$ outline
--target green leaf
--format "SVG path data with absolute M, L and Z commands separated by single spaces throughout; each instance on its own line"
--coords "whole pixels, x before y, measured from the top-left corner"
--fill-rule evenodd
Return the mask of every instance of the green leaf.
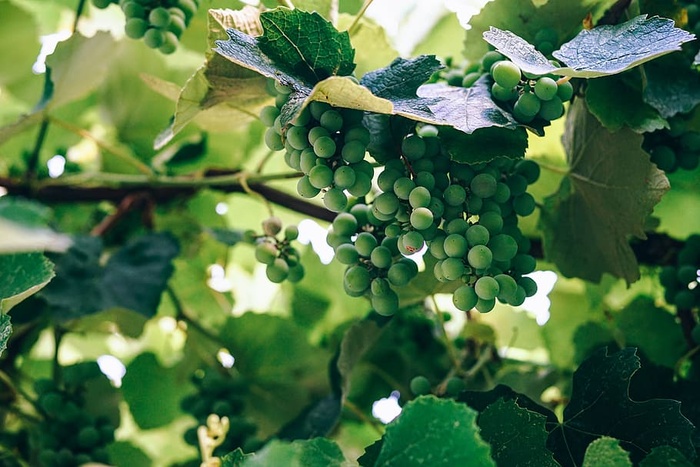
M 619 441 L 613 438 L 607 437 L 601 437 L 590 444 L 586 450 L 583 462 L 582 467 L 597 467 L 601 466 L 612 467 L 632 467 L 632 463 L 629 457 L 629 453 L 622 448 Z
M 347 462 L 340 448 L 334 441 L 324 438 L 316 438 L 311 440 L 288 442 L 273 440 L 266 444 L 264 448 L 245 458 L 239 465 L 243 467 L 268 467 L 275 466 L 302 467 L 345 467 Z
M 292 10 L 279 8 L 261 14 L 260 19 L 264 33 L 259 39 L 259 48 L 277 64 L 291 74 L 303 78 L 307 84 L 312 84 L 332 76 L 348 76 L 354 71 L 354 52 L 347 32 L 338 32 L 333 25 L 317 13 L 309 13 L 298 9 Z
M 405 405 L 401 414 L 387 426 L 380 452 L 374 466 L 397 466 L 408 467 L 428 465 L 441 466 L 467 465 L 472 466 L 496 466 L 491 457 L 491 449 L 479 434 L 479 428 L 476 423 L 477 412 L 464 405 L 448 399 L 439 399 L 432 396 L 422 396 Z
M 449 128 L 441 129 L 440 133 L 441 141 L 452 160 L 463 163 L 474 164 L 490 161 L 499 157 L 503 157 L 511 159 L 519 159 L 523 157 L 528 146 L 528 139 L 526 130 L 522 128 L 511 129 L 496 127 L 482 128 L 470 134 L 463 133 Z
M 480 412 L 485 411 L 490 405 L 494 404 L 500 400 L 509 401 L 513 401 L 517 406 L 545 417 L 547 425 L 556 424 L 558 421 L 557 417 L 553 412 L 539 404 L 525 395 L 518 393 L 508 386 L 501 384 L 488 391 L 463 391 L 457 398 L 457 400 Z
M 0 33 L 0 87 L 6 87 L 25 80 L 36 59 L 36 53 L 41 47 L 39 40 L 40 35 L 34 17 L 24 9 L 8 1 L 1 1 L 0 6 L 0 16 L 3 20 L 3 27 Z M 26 52 L 31 49 L 35 54 Z
M 483 34 L 484 39 L 519 66 L 523 71 L 538 75 L 551 73 L 564 76 L 592 78 L 620 73 L 661 56 L 681 49 L 681 44 L 695 39 L 693 35 L 681 29 L 675 28 L 673 20 L 656 17 L 648 18 L 645 14 L 618 25 L 604 25 L 589 30 L 584 29 L 574 38 L 552 54 L 566 66 L 558 67 L 551 64 L 547 58 L 532 45 L 514 33 L 493 27 Z
M 667 123 L 653 107 L 643 101 L 638 89 L 628 82 L 629 76 L 625 79 L 621 76 L 591 80 L 587 83 L 586 92 L 586 103 L 590 111 L 601 123 L 605 127 L 612 132 L 618 131 L 624 127 L 628 127 L 637 133 L 651 132 L 667 127 Z
M 355 28 L 352 35 L 352 44 L 355 49 L 355 62 L 356 64 L 355 75 L 359 77 L 370 71 L 384 66 L 396 58 L 399 54 L 391 44 L 385 29 L 366 16 L 363 16 Z M 355 20 L 357 16 L 345 14 L 340 14 L 338 18 L 337 25 L 339 30 L 347 30 Z
M 420 96 L 428 98 L 439 98 L 440 100 L 429 106 L 436 117 L 457 129 L 468 134 L 482 128 L 498 127 L 514 129 L 520 126 L 511 114 L 500 107 L 492 100 L 490 89 L 491 83 L 488 75 L 483 75 L 471 87 L 467 88 L 437 84 L 429 84 L 421 86 L 418 91 Z
M 493 459 L 498 465 L 511 466 L 524 466 L 551 467 L 560 465 L 554 459 L 552 453 L 546 449 L 547 433 L 545 427 L 546 417 L 538 413 L 519 407 L 514 400 L 501 399 L 488 406 L 480 415 L 478 421 L 482 438 L 491 445 Z
M 222 467 L 241 467 L 248 458 L 254 456 L 254 454 L 247 454 L 242 451 L 241 448 L 237 448 L 237 449 L 221 457 Z
M 0 313 L 0 357 L 7 347 L 7 344 L 12 333 L 12 329 L 11 320 L 10 316 L 4 313 Z
M 653 363 L 673 368 L 681 358 L 686 351 L 686 344 L 681 327 L 676 321 L 675 317 L 665 309 L 655 306 L 653 298 L 640 296 L 634 300 L 622 310 L 614 315 L 615 323 L 626 346 L 638 346 Z
M 139 355 L 127 365 L 126 373 L 122 381 L 122 394 L 137 425 L 143 429 L 150 429 L 160 427 L 168 424 L 182 414 L 179 408 L 180 401 L 186 394 L 192 390 L 184 372 L 179 371 L 177 367 L 169 368 L 161 366 L 154 353 L 144 353 Z
M 639 467 L 691 467 L 695 465 L 691 462 L 678 450 L 670 446 L 660 446 L 651 450 L 649 454 L 639 463 Z
M 370 320 L 363 320 L 352 325 L 345 333 L 341 342 L 334 370 L 337 370 L 338 388 L 333 388 L 342 394 L 344 400 L 350 392 L 350 378 L 352 371 L 357 364 L 366 352 L 375 344 L 382 333 L 382 329 L 377 322 Z
M 544 245 L 546 257 L 557 265 L 562 274 L 569 277 L 575 276 L 597 283 L 605 271 L 630 283 L 639 279 L 638 263 L 628 242 L 629 235 L 645 239 L 644 226 L 654 207 L 669 188 L 668 178 L 649 161 L 649 155 L 641 149 L 643 137 L 626 128 L 614 133 L 607 131 L 579 100 L 569 109 L 563 141 L 570 170 L 560 187 L 559 192 L 546 198 L 540 221 L 544 231 Z
M 51 209 L 39 203 L 16 197 L 8 196 L 0 198 L 0 237 L 3 241 L 0 245 L 0 253 L 12 253 L 42 251 L 64 251 L 71 245 L 71 240 L 68 236 L 57 233 L 48 228 L 48 223 L 52 215 Z
M 54 266 L 46 257 L 39 253 L 17 253 L 6 255 L 0 255 L 0 276 L 4 278 L 0 283 L 0 315 L 7 313 L 11 308 L 30 296 L 36 293 L 47 285 L 54 276 Z
M 695 455 L 691 437 L 694 427 L 680 412 L 680 402 L 668 399 L 653 399 L 639 402 L 630 399 L 629 394 L 630 379 L 641 366 L 633 348 L 628 348 L 608 356 L 607 351 L 599 351 L 581 365 L 574 374 L 571 399 L 564 411 L 564 422 L 551 432 L 548 444 L 563 465 L 578 465 L 582 462 L 586 448 L 598 436 L 607 436 L 618 439 L 624 447 L 632 452 L 647 452 L 655 446 L 669 445 L 690 456 Z
M 606 346 L 611 347 L 616 345 L 612 331 L 602 324 L 593 322 L 587 322 L 580 325 L 576 330 L 573 337 L 573 346 L 575 350 L 575 355 L 574 359 L 575 363 L 580 363 L 590 356 L 596 350 Z
M 302 411 L 298 416 L 283 427 L 277 434 L 278 438 L 284 440 L 310 439 L 322 436 L 329 436 L 340 420 L 342 407 L 342 403 L 340 394 L 332 393 L 327 396 L 313 403 Z
M 643 100 L 657 110 L 663 118 L 667 118 L 680 113 L 688 113 L 700 103 L 700 88 L 698 84 L 699 74 L 697 69 L 691 67 L 681 54 L 669 55 L 644 65 L 646 84 L 643 90 Z

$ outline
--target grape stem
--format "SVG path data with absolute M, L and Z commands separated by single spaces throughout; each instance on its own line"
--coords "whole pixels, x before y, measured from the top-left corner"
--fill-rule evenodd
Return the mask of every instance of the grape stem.
M 49 125 L 48 118 L 43 118 L 41 123 L 32 152 L 30 154 L 27 161 L 27 169 L 25 178 L 28 183 L 33 183 L 36 181 L 37 171 L 41 150 L 44 144 Z
M 78 23 L 84 11 L 86 0 L 79 0 L 79 1 L 76 8 L 76 13 L 74 21 L 72 27 L 72 32 L 74 33 L 77 31 Z
M 384 431 L 379 423 L 375 420 L 369 417 L 355 404 L 349 400 L 345 399 L 343 402 L 343 406 L 349 410 L 362 421 L 366 423 L 373 429 L 381 436 L 384 436 Z
M 359 22 L 366 12 L 366 11 L 373 2 L 373 0 L 365 0 L 360 10 L 354 19 L 353 22 L 348 29 L 348 34 L 352 36 L 356 31 L 359 26 Z
M 241 172 L 240 182 L 241 186 L 245 192 L 251 196 L 259 199 L 262 201 L 266 208 L 270 217 L 274 217 L 274 211 L 271 204 L 267 198 L 261 194 L 251 189 L 248 183 L 249 176 L 246 172 Z
M 53 332 L 54 338 L 54 353 L 52 363 L 52 378 L 57 387 L 62 384 L 62 367 L 59 360 L 59 354 L 60 346 L 66 331 L 58 326 L 54 326 Z
M 223 347 L 227 347 L 218 336 L 205 328 L 194 319 L 191 318 L 186 311 L 184 306 L 171 285 L 167 285 L 166 291 L 175 309 L 176 313 L 175 319 L 178 321 L 182 321 L 189 327 L 191 327 L 211 341 Z
M 458 353 L 452 341 L 449 337 L 445 328 L 445 322 L 436 300 L 435 295 L 431 295 L 430 298 L 433 306 L 433 310 L 435 314 L 441 330 L 441 334 L 443 338 L 446 349 L 454 370 L 456 374 L 461 375 L 465 374 L 462 368 L 461 360 L 458 357 Z

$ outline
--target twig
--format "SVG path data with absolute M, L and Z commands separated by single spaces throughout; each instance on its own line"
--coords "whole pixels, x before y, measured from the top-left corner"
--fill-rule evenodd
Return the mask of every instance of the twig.
M 45 141 L 47 132 L 48 132 L 49 122 L 47 118 L 43 118 L 37 135 L 34 147 L 27 161 L 26 182 L 32 183 L 36 180 L 39 161 L 40 159 L 41 150 Z
M 74 22 L 72 26 L 72 31 L 74 34 L 77 30 L 79 20 L 82 15 L 85 6 L 86 0 L 79 0 L 76 9 L 76 14 Z
M 369 417 L 356 405 L 352 402 L 346 399 L 343 403 L 343 405 L 362 421 L 370 425 L 380 436 L 384 436 L 384 431 L 379 423 L 375 420 Z
M 440 327 L 441 332 L 447 352 L 455 372 L 455 373 L 460 375 L 465 374 L 456 350 L 452 341 L 449 337 L 445 328 L 445 322 L 436 300 L 435 295 L 430 296 L 433 307 L 433 309 Z
M 356 31 L 357 27 L 359 26 L 359 22 L 366 12 L 368 8 L 373 2 L 373 0 L 365 0 L 365 1 L 360 10 L 356 16 L 353 22 L 347 30 L 349 35 L 353 35 Z

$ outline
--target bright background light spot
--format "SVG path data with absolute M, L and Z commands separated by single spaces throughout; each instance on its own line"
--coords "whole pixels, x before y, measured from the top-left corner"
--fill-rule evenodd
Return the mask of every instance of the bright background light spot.
M 65 170 L 66 160 L 64 156 L 60 155 L 56 155 L 52 157 L 47 161 L 48 173 L 51 178 L 58 178 L 63 174 Z
M 47 35 L 41 37 L 42 46 L 36 61 L 32 68 L 33 72 L 37 74 L 42 74 L 46 72 L 46 63 L 45 65 L 46 58 L 54 52 L 58 43 L 67 39 L 71 36 L 71 32 L 67 30 L 63 31 L 60 31 L 56 33 Z
M 315 253 L 319 256 L 320 260 L 323 264 L 329 264 L 332 260 L 334 256 L 334 250 L 326 243 L 327 230 L 314 221 L 309 219 L 304 219 L 298 224 L 299 234 L 298 241 L 303 244 L 308 244 L 310 243 Z
M 378 400 L 373 403 L 372 411 L 372 415 L 383 423 L 387 424 L 396 418 L 401 413 L 402 409 L 398 403 L 400 395 L 399 391 L 393 391 L 388 398 L 383 398 Z
M 221 202 L 216 205 L 215 209 L 216 213 L 220 215 L 224 215 L 228 213 L 229 209 L 229 208 L 228 204 Z
M 178 324 L 176 319 L 172 317 L 167 316 L 159 319 L 158 324 L 161 330 L 167 333 L 172 333 L 176 331 L 178 327 Z
M 534 314 L 537 322 L 540 326 L 544 325 L 548 320 L 550 316 L 550 310 L 551 302 L 548 297 L 556 282 L 558 276 L 552 271 L 537 271 L 527 275 L 537 282 L 538 289 L 535 295 L 527 298 L 521 307 L 526 310 Z
M 221 348 L 217 354 L 217 358 L 221 364 L 225 368 L 233 368 L 235 361 L 235 359 L 230 353 L 227 349 Z
M 4 187 L 0 187 L 0 197 L 7 195 L 8 192 L 6 188 Z
M 212 289 L 218 292 L 226 292 L 232 290 L 232 283 L 226 277 L 226 272 L 223 266 L 216 264 L 211 264 L 208 269 L 209 277 L 207 281 L 207 285 Z
M 122 380 L 126 373 L 126 367 L 119 359 L 111 355 L 101 355 L 96 360 L 101 372 L 110 380 L 115 387 L 121 387 Z

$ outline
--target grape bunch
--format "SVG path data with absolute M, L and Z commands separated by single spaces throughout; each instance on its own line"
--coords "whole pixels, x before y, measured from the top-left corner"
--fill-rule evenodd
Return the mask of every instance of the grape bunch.
M 37 395 L 37 408 L 43 417 L 37 428 L 38 432 L 36 438 L 39 465 L 46 467 L 71 467 L 91 462 L 110 463 L 106 446 L 114 441 L 115 428 L 108 418 L 103 416 L 95 416 L 85 410 L 84 384 L 91 379 L 102 375 L 96 362 L 87 362 L 63 368 L 63 385 L 58 385 L 51 379 L 41 379 L 34 382 Z
M 297 225 L 290 225 L 283 229 L 281 220 L 273 216 L 262 222 L 263 234 L 259 235 L 252 231 L 247 231 L 245 235 L 246 240 L 255 245 L 255 257 L 258 262 L 266 265 L 266 276 L 271 282 L 280 283 L 286 280 L 293 283 L 300 281 L 304 275 L 304 269 L 297 249 L 290 244 L 299 237 L 299 231 Z M 281 240 L 276 236 L 282 232 Z
M 196 393 L 189 395 L 182 399 L 181 406 L 183 411 L 193 416 L 197 421 L 197 425 L 190 428 L 184 433 L 184 438 L 187 443 L 194 446 L 199 446 L 197 431 L 198 426 L 205 425 L 209 415 L 215 414 L 221 417 L 228 417 L 230 424 L 229 430 L 224 441 L 214 452 L 214 456 L 221 456 L 241 447 L 247 452 L 255 451 L 259 446 L 261 442 L 253 437 L 257 429 L 254 423 L 242 415 L 244 407 L 244 400 L 248 391 L 247 383 L 239 376 L 215 371 L 210 369 L 196 371 L 192 377 L 192 381 L 197 389 Z
M 260 119 L 268 128 L 265 135 L 265 143 L 273 151 L 285 150 L 284 158 L 288 166 L 304 173 L 297 183 L 297 193 L 304 198 L 313 198 L 323 191 L 323 202 L 327 209 L 336 212 L 344 211 L 348 204 L 348 194 L 361 198 L 369 193 L 374 172 L 372 165 L 364 159 L 370 136 L 368 130 L 362 125 L 363 111 L 333 107 L 326 103 L 313 100 L 291 123 L 289 127 L 282 127 L 280 119 L 280 111 L 287 102 L 291 92 L 290 88 L 276 81 L 271 89 L 276 98 L 276 105 L 264 107 L 260 114 Z
M 92 0 L 93 6 L 103 9 L 114 3 L 119 5 L 126 18 L 124 30 L 126 35 L 133 39 L 142 39 L 149 48 L 157 49 L 164 54 L 170 54 L 176 51 L 180 38 L 199 8 L 199 0 Z
M 673 173 L 679 169 L 690 170 L 697 168 L 700 163 L 700 133 L 689 128 L 690 124 L 687 116 L 678 115 L 669 119 L 669 129 L 664 129 L 645 134 L 643 147 L 651 155 L 651 161 L 656 164 L 658 168 L 668 173 Z
M 700 308 L 700 234 L 694 234 L 687 238 L 684 246 L 679 252 L 675 265 L 662 268 L 659 279 L 665 290 L 665 299 L 667 303 L 675 305 L 678 309 L 696 309 Z

